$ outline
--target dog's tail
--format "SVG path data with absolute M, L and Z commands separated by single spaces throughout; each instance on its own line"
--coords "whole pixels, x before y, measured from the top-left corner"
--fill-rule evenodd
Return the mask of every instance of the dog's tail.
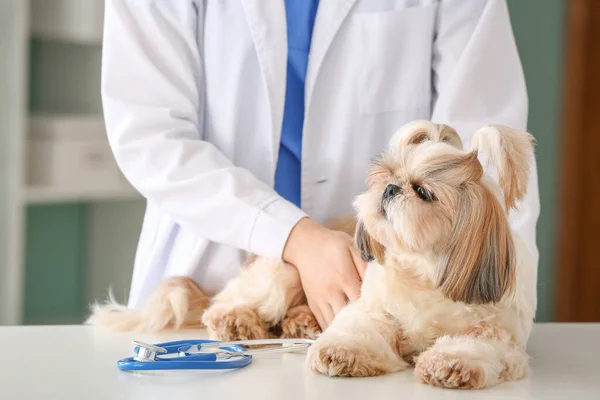
M 118 303 L 110 292 L 108 301 L 103 304 L 94 303 L 91 308 L 91 314 L 86 323 L 107 330 L 124 332 L 126 331 L 154 333 L 169 329 L 202 328 L 201 318 L 210 301 L 209 297 L 203 293 L 194 281 L 187 277 L 172 277 L 162 282 L 148 299 L 143 307 L 139 309 L 130 308 Z

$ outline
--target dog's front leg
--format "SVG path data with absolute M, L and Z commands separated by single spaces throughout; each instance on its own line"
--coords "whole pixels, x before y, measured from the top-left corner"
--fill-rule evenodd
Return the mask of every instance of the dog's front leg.
M 357 377 L 374 376 L 399 371 L 409 366 L 402 358 L 401 339 L 399 328 L 393 321 L 383 320 L 379 314 L 376 319 L 373 314 L 363 310 L 358 303 L 349 305 L 336 316 L 332 324 L 317 340 L 308 351 L 307 360 L 307 365 L 310 370 L 329 376 L 352 376 Z
M 211 339 L 222 340 L 238 340 L 261 339 L 276 336 L 270 329 L 279 324 L 286 318 L 284 333 L 289 332 L 309 334 L 314 334 L 318 326 L 307 307 L 301 308 L 306 302 L 299 275 L 296 268 L 279 260 L 260 258 L 255 259 L 244 268 L 238 276 L 228 283 L 224 289 L 213 300 L 210 306 L 203 316 L 202 321 L 207 326 Z
M 415 368 L 415 373 L 422 382 L 441 387 L 460 389 L 478 389 L 488 387 L 502 382 L 516 380 L 526 376 L 529 370 L 529 359 L 523 347 L 518 344 L 507 331 L 491 324 L 483 323 L 472 327 L 458 335 L 439 337 L 433 346 L 418 356 Z

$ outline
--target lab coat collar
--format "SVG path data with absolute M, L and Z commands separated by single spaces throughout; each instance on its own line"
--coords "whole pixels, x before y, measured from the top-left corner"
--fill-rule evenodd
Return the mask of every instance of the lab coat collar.
M 306 79 L 305 90 L 305 105 L 307 112 L 309 109 L 316 81 L 324 59 L 336 34 L 347 16 L 357 0 L 320 0 L 313 30 L 310 54 Z
M 272 139 L 272 163 L 276 165 L 279 146 L 285 101 L 287 58 L 287 27 L 284 1 L 241 0 L 246 15 L 251 35 L 258 57 L 262 74 L 266 88 L 271 117 Z
M 271 114 L 273 162 L 276 163 L 281 132 L 285 100 L 287 57 L 287 27 L 284 1 L 242 0 L 251 35 L 255 46 L 267 91 Z M 335 36 L 353 6 L 357 0 L 320 0 L 313 30 L 310 54 L 305 85 L 305 107 L 308 112 L 315 85 L 322 63 Z

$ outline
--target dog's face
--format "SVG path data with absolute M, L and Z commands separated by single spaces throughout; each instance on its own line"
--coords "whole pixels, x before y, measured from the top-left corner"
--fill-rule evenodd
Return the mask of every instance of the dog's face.
M 437 257 L 439 264 L 431 279 L 450 299 L 472 303 L 498 302 L 513 287 L 515 259 L 512 239 L 505 209 L 490 187 L 482 181 L 485 172 L 476 155 L 480 145 L 490 152 L 490 156 L 496 161 L 501 183 L 511 185 L 503 190 L 519 198 L 523 196 L 525 184 L 518 179 L 527 177 L 529 148 L 520 148 L 516 151 L 515 146 L 531 146 L 530 135 L 494 128 L 486 128 L 474 136 L 475 151 L 464 152 L 459 137 L 452 128 L 419 121 L 405 126 L 393 137 L 389 149 L 374 162 L 368 177 L 368 190 L 354 200 L 359 220 L 355 241 L 365 260 L 375 260 L 384 265 L 385 249 L 431 254 Z M 505 204 L 514 205 L 515 198 L 504 198 Z
M 455 223 L 459 207 L 464 204 L 474 181 L 481 179 L 482 169 L 474 154 L 465 154 L 447 144 L 428 141 L 418 145 L 405 147 L 394 151 L 387 152 L 375 161 L 368 178 L 369 190 L 358 197 L 355 202 L 360 219 L 373 239 L 385 247 L 423 252 L 438 250 L 447 239 Z

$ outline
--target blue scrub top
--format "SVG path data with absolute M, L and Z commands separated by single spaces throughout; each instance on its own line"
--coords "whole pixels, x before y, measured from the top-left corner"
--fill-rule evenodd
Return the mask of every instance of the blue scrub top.
M 301 170 L 302 148 L 302 135 L 304 120 L 304 98 L 305 83 L 312 33 L 318 5 L 318 0 L 285 0 L 286 16 L 287 20 L 288 54 L 286 92 L 279 156 L 275 176 L 275 190 L 284 198 L 300 207 L 301 203 Z

